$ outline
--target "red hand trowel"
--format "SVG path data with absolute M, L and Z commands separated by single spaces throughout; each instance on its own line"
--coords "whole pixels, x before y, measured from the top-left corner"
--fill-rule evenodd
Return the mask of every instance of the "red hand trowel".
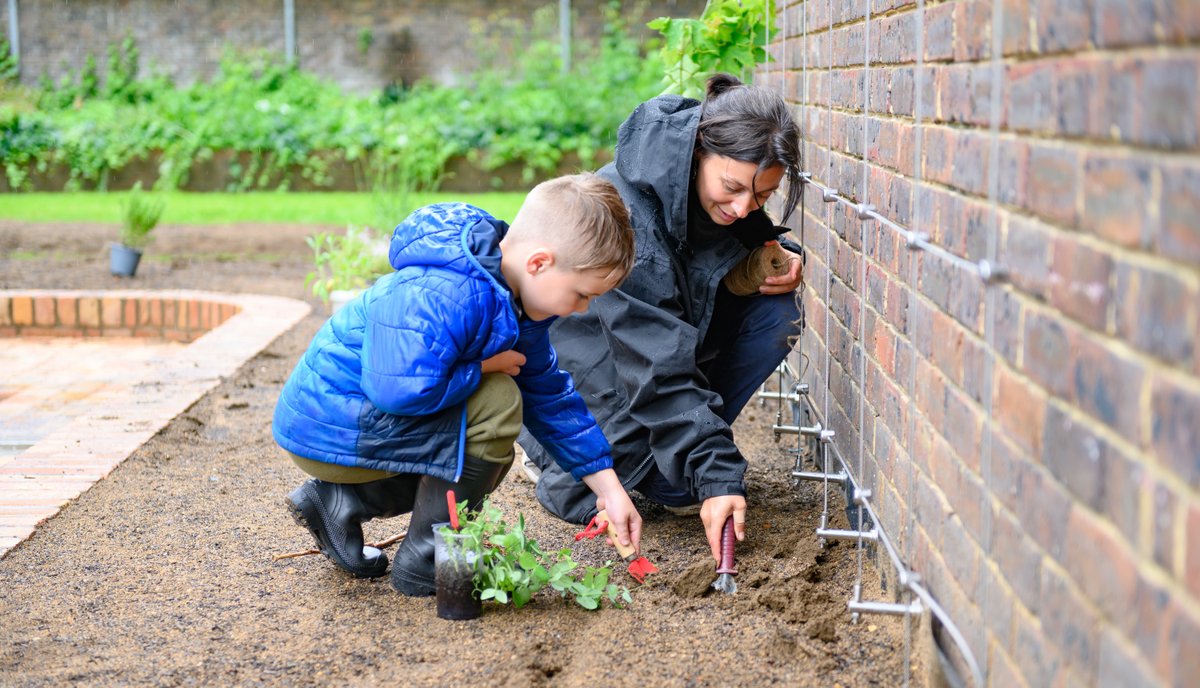
M 576 535 L 577 542 L 585 537 L 594 538 L 598 535 L 605 534 L 610 537 L 619 554 L 628 564 L 628 572 L 639 583 L 644 583 L 647 575 L 659 571 L 645 556 L 637 556 L 636 550 L 631 546 L 622 545 L 617 535 L 617 531 L 607 516 L 606 511 L 601 510 L 589 523 L 583 532 Z
M 734 561 L 734 549 L 736 541 L 735 525 L 731 514 L 724 523 L 721 540 L 720 562 L 716 570 L 718 576 L 711 586 L 714 589 L 729 594 L 737 593 L 737 585 L 734 578 L 737 574 Z

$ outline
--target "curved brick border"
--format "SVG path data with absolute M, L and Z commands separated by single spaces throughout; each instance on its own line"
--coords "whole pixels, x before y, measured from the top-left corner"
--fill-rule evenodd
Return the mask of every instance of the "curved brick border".
M 311 311 L 309 303 L 281 297 L 189 291 L 60 291 L 0 290 L 0 336 L 36 335 L 43 336 L 146 336 L 190 343 L 179 352 L 133 371 L 126 382 L 112 385 L 97 394 L 94 406 L 102 410 L 79 416 L 18 455 L 0 464 L 0 558 L 32 534 L 35 528 L 106 475 L 179 414 Z

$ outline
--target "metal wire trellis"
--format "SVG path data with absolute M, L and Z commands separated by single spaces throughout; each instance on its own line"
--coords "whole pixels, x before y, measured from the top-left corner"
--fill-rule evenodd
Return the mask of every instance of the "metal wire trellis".
M 992 209 L 987 258 L 972 262 L 930 242 L 929 235 L 895 222 L 879 213 L 869 202 L 869 147 L 871 46 L 870 39 L 871 11 L 868 3 L 863 20 L 862 121 L 862 181 L 858 202 L 815 180 L 811 172 L 802 170 L 800 245 L 806 246 L 807 197 L 810 186 L 819 192 L 826 205 L 826 228 L 834 232 L 834 207 L 845 206 L 859 220 L 858 437 L 858 472 L 852 471 L 834 440 L 836 434 L 827 428 L 831 393 L 832 349 L 830 341 L 831 241 L 825 241 L 825 264 L 825 363 L 823 413 L 812 400 L 809 385 L 802 380 L 806 365 L 798 375 L 786 361 L 779 368 L 778 392 L 760 390 L 760 399 L 776 399 L 780 405 L 773 428 L 777 439 L 784 433 L 797 435 L 796 461 L 792 475 L 797 484 L 804 479 L 823 483 L 823 512 L 816 534 L 823 544 L 826 539 L 845 539 L 857 542 L 858 570 L 853 598 L 847 605 L 855 621 L 862 612 L 914 616 L 929 608 L 956 647 L 976 686 L 983 685 L 983 675 L 968 642 L 950 617 L 912 571 L 881 526 L 872 501 L 872 491 L 860 485 L 865 475 L 866 337 L 865 322 L 866 298 L 867 226 L 884 226 L 902 238 L 912 257 L 908 262 L 907 291 L 911 311 L 918 296 L 918 264 L 915 253 L 921 252 L 978 277 L 985 286 L 985 333 L 987 350 L 985 380 L 992 380 L 994 341 L 994 292 L 989 287 L 1007 278 L 1007 270 L 996 264 L 999 212 L 997 207 L 1000 58 L 1002 39 L 999 29 L 992 31 L 992 89 L 991 154 L 989 158 L 989 199 Z M 867 542 L 879 542 L 896 572 L 899 588 L 909 599 L 902 603 L 862 601 L 862 558 Z M 913 219 L 919 222 L 923 128 L 922 91 L 924 87 L 924 0 L 917 0 L 915 29 L 917 50 L 914 77 L 914 183 L 909 193 Z M 833 178 L 833 36 L 835 28 L 832 0 L 826 0 L 827 96 L 825 113 L 827 177 Z M 858 512 L 858 530 L 841 531 L 828 528 L 829 483 L 842 484 Z M 799 100 L 804 124 L 808 128 L 809 1 L 804 1 L 801 14 L 803 89 Z M 990 472 L 991 398 L 986 400 L 984 479 Z M 915 412 L 908 412 L 907 445 L 911 456 L 915 444 Z M 788 33 L 787 10 L 785 6 L 780 55 L 786 62 Z M 792 404 L 794 425 L 781 423 L 783 402 Z M 819 460 L 820 471 L 803 471 L 804 456 Z M 905 653 L 911 653 L 911 624 L 905 624 Z M 993 8 L 993 27 L 999 27 L 1001 11 L 997 2 Z M 908 480 L 908 504 L 913 502 L 915 475 Z M 779 74 L 781 92 L 786 90 L 786 64 Z M 915 527 L 910 509 L 905 529 L 910 535 Z M 798 345 L 802 361 L 806 359 L 803 331 Z M 907 336 L 913 338 L 913 318 L 907 319 Z M 811 426 L 800 425 L 801 416 L 815 419 Z M 917 349 L 912 346 L 912 371 L 916 369 Z M 831 472 L 831 452 L 841 469 Z M 907 392 L 912 399 L 914 382 L 910 375 Z M 909 682 L 909 663 L 905 664 L 905 683 Z M 809 442 L 809 452 L 800 448 L 803 441 Z

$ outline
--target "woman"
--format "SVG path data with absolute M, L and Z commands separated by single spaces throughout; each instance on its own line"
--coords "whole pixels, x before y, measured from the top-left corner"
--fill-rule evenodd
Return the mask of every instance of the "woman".
M 710 78 L 704 103 L 668 94 L 641 104 L 620 127 L 615 160 L 598 173 L 615 183 L 631 213 L 637 243 L 635 268 L 622 286 L 597 299 L 587 315 L 558 321 L 550 333 L 562 369 L 569 371 L 612 445 L 614 466 L 624 485 L 677 513 L 699 511 L 714 558 L 719 560 L 720 533 L 727 517 L 733 515 L 738 540 L 745 537 L 745 460 L 735 445 L 730 426 L 756 389 L 788 354 L 802 318 L 795 290 L 802 282 L 801 248 L 789 243 L 787 274 L 765 279 L 754 296 L 736 296 L 721 281 L 754 248 L 777 241 L 781 231 L 762 209 L 765 202 L 787 181 L 781 216 L 785 222 L 799 200 L 799 131 L 780 96 L 721 74 Z M 523 431 L 520 439 L 541 504 L 569 522 L 586 522 L 597 512 L 590 491 L 558 468 L 536 441 Z

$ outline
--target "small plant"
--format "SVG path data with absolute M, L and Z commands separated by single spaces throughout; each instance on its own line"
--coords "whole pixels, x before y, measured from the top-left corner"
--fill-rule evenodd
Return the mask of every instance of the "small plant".
M 492 600 L 504 604 L 511 602 L 517 609 L 528 603 L 534 594 L 547 587 L 566 597 L 570 597 L 583 608 L 591 610 L 599 608 L 603 599 L 607 598 L 616 607 L 632 601 L 628 589 L 609 582 L 612 569 L 610 561 L 601 567 L 584 566 L 582 574 L 578 571 L 580 565 L 571 558 L 569 548 L 564 548 L 554 553 L 545 553 L 536 541 L 526 535 L 524 517 L 520 514 L 515 525 L 507 523 L 499 509 L 485 499 L 478 512 L 469 512 L 465 501 L 457 505 L 460 527 L 458 533 L 468 535 L 481 554 L 474 581 L 481 600 Z
M 122 205 L 122 225 L 119 235 L 119 242 L 126 247 L 137 250 L 143 249 L 150 241 L 150 234 L 157 225 L 165 207 L 165 202 L 160 198 L 148 198 L 143 194 L 141 183 L 137 182 Z
M 333 291 L 364 289 L 378 278 L 392 270 L 388 260 L 386 243 L 367 227 L 359 228 L 349 227 L 345 234 L 322 232 L 307 238 L 306 242 L 313 252 L 315 269 L 306 276 L 305 288 L 310 288 L 313 295 L 328 303 Z

